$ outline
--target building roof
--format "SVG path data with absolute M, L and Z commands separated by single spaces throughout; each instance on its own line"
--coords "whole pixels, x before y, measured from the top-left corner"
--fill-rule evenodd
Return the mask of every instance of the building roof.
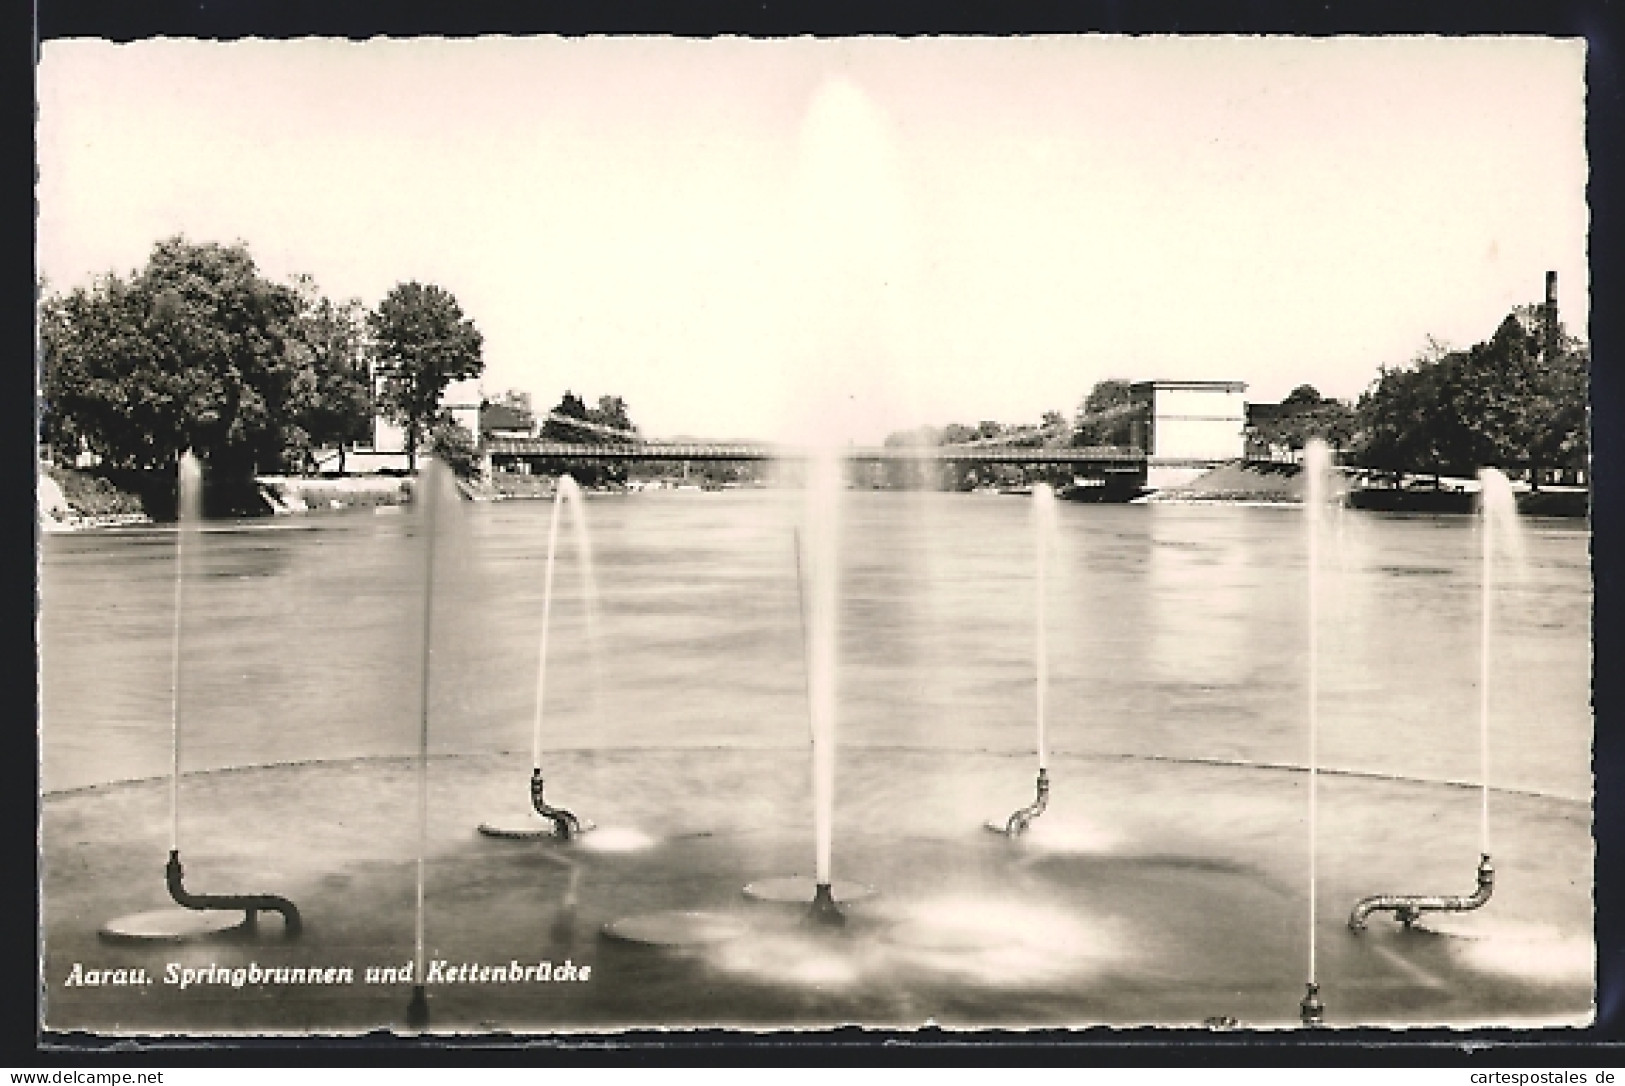
M 1247 403 L 1246 408 L 1248 424 L 1255 424 L 1276 421 L 1313 410 L 1315 405 L 1300 405 L 1280 403 Z
M 480 428 L 483 434 L 496 430 L 532 430 L 535 420 L 527 413 L 503 403 L 484 403 L 480 410 Z
M 1131 390 L 1211 391 L 1217 392 L 1238 393 L 1244 392 L 1247 387 L 1246 382 L 1229 380 L 1178 380 L 1154 379 L 1134 382 L 1130 386 Z

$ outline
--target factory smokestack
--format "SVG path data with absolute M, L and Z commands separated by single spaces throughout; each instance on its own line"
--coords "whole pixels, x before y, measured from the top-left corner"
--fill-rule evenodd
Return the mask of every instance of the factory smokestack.
M 1546 285 L 1543 315 L 1543 351 L 1548 362 L 1555 357 L 1558 350 L 1557 277 L 1556 270 L 1549 270 L 1546 274 Z

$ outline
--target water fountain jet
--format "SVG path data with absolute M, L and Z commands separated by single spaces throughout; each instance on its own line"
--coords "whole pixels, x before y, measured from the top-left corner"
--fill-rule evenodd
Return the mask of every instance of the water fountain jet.
M 170 846 L 165 871 L 165 885 L 176 906 L 115 918 L 99 929 L 102 938 L 114 941 L 147 942 L 179 942 L 257 928 L 258 912 L 274 911 L 282 915 L 284 936 L 298 936 L 303 926 L 297 907 L 287 898 L 269 894 L 196 894 L 186 890 L 179 850 L 179 787 L 182 727 L 182 636 L 187 540 L 197 532 L 202 513 L 202 468 L 196 456 L 189 450 L 180 457 L 177 470 L 177 508 L 171 692 Z
M 575 521 L 577 545 L 588 597 L 591 593 L 581 490 L 570 475 L 561 475 L 556 483 L 545 568 L 542 625 L 533 726 L 532 771 L 529 783 L 529 806 L 533 815 L 517 820 L 493 820 L 480 823 L 478 832 L 493 837 L 529 840 L 550 838 L 569 843 L 595 827 L 592 822 L 581 818 L 566 808 L 549 804 L 545 797 L 545 784 L 541 758 L 550 618 L 559 529 L 564 505 L 571 504 Z
M 838 515 L 842 481 L 842 460 L 834 446 L 816 448 L 809 462 L 806 489 L 807 564 L 810 568 L 811 593 L 802 595 L 810 732 L 815 848 L 815 877 L 791 876 L 759 880 L 744 887 L 746 897 L 767 903 L 809 903 L 808 921 L 828 928 L 845 923 L 838 905 L 873 895 L 873 888 L 859 883 L 836 883 L 832 877 L 832 857 L 835 754 L 838 547 Z M 801 551 L 798 534 L 797 557 L 798 586 L 801 578 Z
M 846 918 L 834 901 L 831 883 L 822 881 L 817 883 L 814 896 L 807 917 L 808 922 L 825 927 L 837 927 L 846 925 Z
M 438 506 L 448 481 L 447 470 L 437 459 L 427 460 L 418 477 L 413 499 L 423 540 L 425 562 L 420 671 L 420 712 L 417 760 L 417 800 L 418 830 L 415 891 L 414 989 L 407 1011 L 408 1027 L 419 1029 L 427 1027 L 430 1018 L 426 988 L 425 891 L 428 824 L 428 782 L 429 730 L 431 710 L 432 636 Z
M 1320 998 L 1317 969 L 1318 820 L 1319 656 L 1319 564 L 1320 528 L 1331 467 L 1331 454 L 1325 441 L 1312 437 L 1304 449 L 1302 469 L 1305 477 L 1304 507 L 1306 542 L 1307 664 L 1308 770 L 1308 881 L 1307 906 L 1308 949 L 1306 993 L 1299 1007 L 1301 1022 L 1308 1027 L 1316 1027 L 1323 1023 L 1325 1008 Z
M 1492 627 L 1494 594 L 1495 538 L 1502 533 L 1516 545 L 1517 517 L 1516 499 L 1507 476 L 1496 468 L 1481 469 L 1479 522 L 1481 543 L 1480 667 L 1479 686 L 1480 763 L 1480 856 L 1474 893 L 1467 895 L 1418 895 L 1376 894 L 1361 899 L 1355 905 L 1347 922 L 1352 930 L 1365 930 L 1367 918 L 1374 912 L 1389 911 L 1403 926 L 1412 927 L 1424 912 L 1466 912 L 1484 907 L 1493 893 L 1495 871 L 1490 856 L 1488 802 L 1489 780 L 1489 730 Z
M 429 1024 L 430 1016 L 425 986 L 421 984 L 414 984 L 413 993 L 408 1005 L 406 1023 L 409 1028 L 416 1029 L 425 1029 Z
M 1033 486 L 1034 544 L 1036 572 L 1035 607 L 1036 715 L 1036 744 L 1037 758 L 1036 797 L 1031 805 L 1018 809 L 1004 820 L 989 820 L 985 828 L 1012 838 L 1018 837 L 1027 831 L 1033 821 L 1047 810 L 1050 791 L 1048 771 L 1047 715 L 1048 667 L 1046 607 L 1047 587 L 1047 549 L 1055 528 L 1055 499 L 1053 487 L 1041 481 Z

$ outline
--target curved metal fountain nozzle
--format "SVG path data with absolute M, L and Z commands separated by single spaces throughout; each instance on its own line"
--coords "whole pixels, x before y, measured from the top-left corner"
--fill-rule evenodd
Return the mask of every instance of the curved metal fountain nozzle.
M 583 833 L 583 827 L 579 818 L 567 809 L 549 806 L 544 799 L 544 783 L 541 770 L 537 767 L 533 772 L 530 785 L 532 805 L 537 814 L 553 823 L 555 835 L 562 840 L 569 840 Z
M 830 883 L 817 883 L 815 893 L 807 919 L 811 922 L 824 926 L 835 927 L 843 926 L 847 920 L 833 899 Z
M 1325 1008 L 1319 997 L 1319 985 L 1314 982 L 1307 982 L 1305 998 L 1300 1002 L 1300 1019 L 1306 1027 L 1317 1027 L 1323 1024 Z
M 1480 908 L 1489 901 L 1493 890 L 1495 872 L 1488 853 L 1482 855 L 1477 871 L 1477 885 L 1473 894 L 1467 896 L 1451 895 L 1399 895 L 1383 894 L 1366 897 L 1357 902 L 1348 920 L 1350 928 L 1357 931 L 1366 929 L 1366 918 L 1374 911 L 1392 911 L 1398 921 L 1407 926 L 1412 925 L 1424 911 L 1464 912 Z
M 245 911 L 247 918 L 247 926 L 251 928 L 256 925 L 258 911 L 274 911 L 280 913 L 284 922 L 284 934 L 290 937 L 297 936 L 302 931 L 302 923 L 297 907 L 289 900 L 280 896 L 267 894 L 245 895 L 202 895 L 189 893 L 184 886 L 182 865 L 177 850 L 171 849 L 166 866 L 166 882 L 172 899 L 183 908 L 202 911 Z
M 1005 827 L 1005 834 L 1010 837 L 1017 837 L 1028 829 L 1031 822 L 1046 810 L 1050 791 L 1050 784 L 1046 768 L 1039 768 L 1036 782 L 1036 797 L 1034 803 L 1029 806 L 1019 809 L 1010 816 Z

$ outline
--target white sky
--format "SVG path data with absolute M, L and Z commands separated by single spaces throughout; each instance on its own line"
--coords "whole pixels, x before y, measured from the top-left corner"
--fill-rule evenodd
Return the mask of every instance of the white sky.
M 1035 421 L 1048 408 L 1071 415 L 1094 381 L 1106 377 L 1243 379 L 1253 401 L 1278 399 L 1300 382 L 1349 398 L 1435 336 L 1460 347 L 1487 337 L 1511 305 L 1540 300 L 1546 269 L 1556 269 L 1565 323 L 1584 335 L 1587 303 L 1583 42 L 1533 39 L 1037 38 L 1014 39 L 484 39 L 455 41 L 45 42 L 39 67 L 40 269 L 54 291 L 139 267 L 160 237 L 246 242 L 267 275 L 311 274 L 328 295 L 376 304 L 394 283 L 414 278 L 450 289 L 485 336 L 488 393 L 522 387 L 546 408 L 567 388 L 589 398 L 619 393 L 651 436 L 795 437 L 815 428 L 864 442 L 919 423 Z

